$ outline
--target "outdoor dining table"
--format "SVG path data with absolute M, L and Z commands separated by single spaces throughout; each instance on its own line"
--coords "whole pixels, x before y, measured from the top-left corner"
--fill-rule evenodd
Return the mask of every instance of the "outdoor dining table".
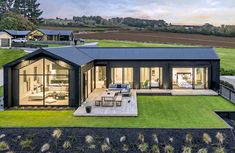
M 101 98 L 103 99 L 102 104 L 103 107 L 108 105 L 104 105 L 104 103 L 109 103 L 110 104 L 111 103 L 112 104 L 111 107 L 115 106 L 114 105 L 115 97 L 117 92 L 115 91 L 106 91 L 102 93 Z M 110 106 L 109 104 L 108 106 Z

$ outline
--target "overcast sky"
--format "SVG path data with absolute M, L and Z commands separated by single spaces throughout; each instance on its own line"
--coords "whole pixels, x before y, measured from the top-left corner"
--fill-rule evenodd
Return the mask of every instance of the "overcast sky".
M 52 18 L 58 17 L 65 18 L 65 17 L 70 18 L 74 16 L 80 16 L 85 15 L 90 16 L 94 16 L 98 15 L 106 18 L 117 17 L 132 17 L 148 19 L 163 19 L 170 23 L 179 24 L 196 24 L 200 25 L 206 23 L 211 23 L 216 25 L 225 24 L 235 24 L 235 0 L 37 0 L 41 3 L 41 7 L 44 12 L 43 17 Z

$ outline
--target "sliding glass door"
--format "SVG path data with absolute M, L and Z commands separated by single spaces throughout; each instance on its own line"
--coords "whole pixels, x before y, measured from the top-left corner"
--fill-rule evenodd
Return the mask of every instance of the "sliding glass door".
M 158 67 L 151 67 L 153 68 L 147 67 L 144 67 L 140 68 L 140 84 L 141 89 L 158 88 L 160 88 L 162 84 L 162 68 Z
M 111 68 L 111 79 L 112 83 L 116 83 L 116 84 L 118 83 L 123 84 L 121 83 L 129 84 L 132 88 L 133 86 L 133 68 L 129 67 L 124 67 L 120 68 Z
M 96 66 L 95 71 L 95 78 L 96 78 L 95 80 L 96 88 L 106 88 L 106 66 Z
M 173 88 L 176 89 L 204 89 L 208 88 L 208 68 L 199 67 L 197 68 L 173 68 L 173 74 L 172 72 L 173 78 Z

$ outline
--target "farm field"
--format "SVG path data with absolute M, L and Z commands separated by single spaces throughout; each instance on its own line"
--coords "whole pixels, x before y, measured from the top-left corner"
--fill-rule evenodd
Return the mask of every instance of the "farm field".
M 196 34 L 186 34 L 178 33 L 158 32 L 122 32 L 118 31 L 120 32 L 106 32 L 94 33 L 76 34 L 75 37 L 77 37 L 87 39 L 96 39 L 117 40 L 124 40 L 128 41 L 145 42 L 159 43 L 170 44 L 179 44 L 192 45 L 209 46 L 225 48 L 235 48 L 235 38 L 233 37 L 223 37 L 211 36 Z

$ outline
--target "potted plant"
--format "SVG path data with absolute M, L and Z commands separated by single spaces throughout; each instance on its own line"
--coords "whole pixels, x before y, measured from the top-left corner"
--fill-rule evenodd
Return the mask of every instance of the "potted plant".
M 85 109 L 86 109 L 86 113 L 91 113 L 92 107 L 93 106 L 86 106 Z

